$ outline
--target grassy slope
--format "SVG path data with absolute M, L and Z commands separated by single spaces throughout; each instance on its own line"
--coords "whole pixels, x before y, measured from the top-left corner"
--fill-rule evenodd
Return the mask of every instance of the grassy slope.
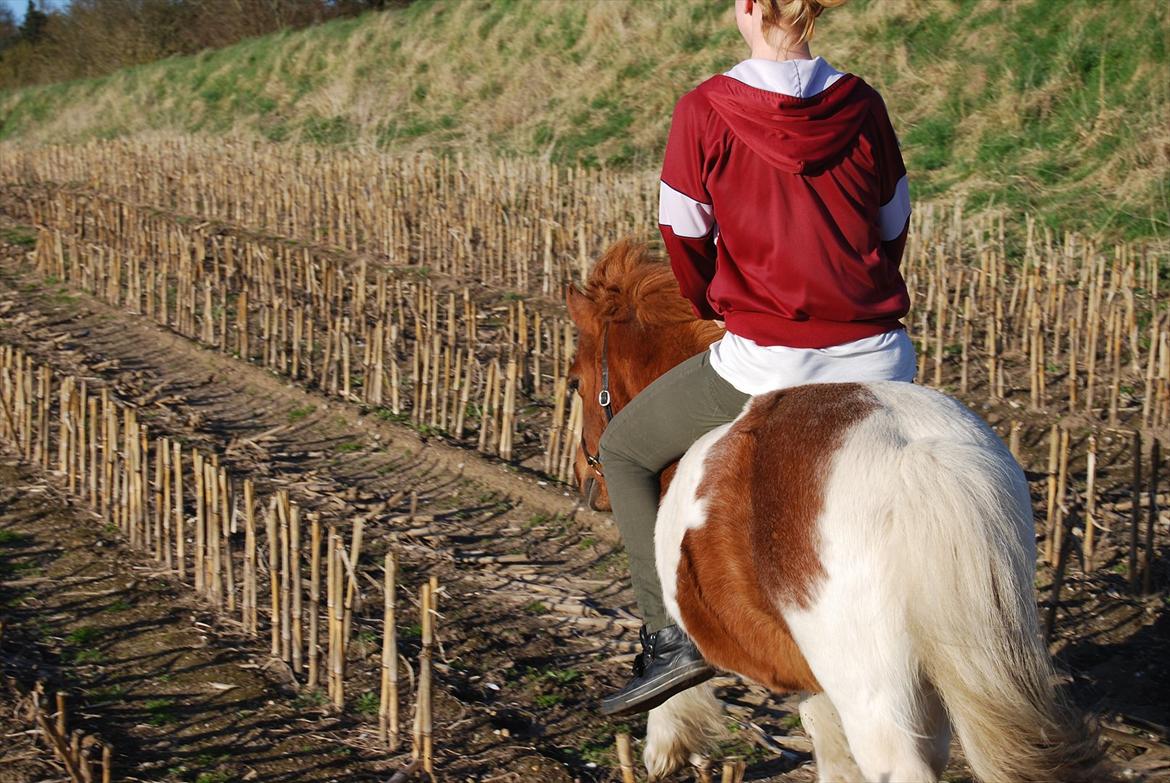
M 729 14 L 730 0 L 491 0 L 419 0 L 411 7 L 242 42 L 229 48 L 133 68 L 102 78 L 0 94 L 0 138 L 38 142 L 106 137 L 157 130 L 244 135 L 332 144 L 370 144 L 400 150 L 466 147 L 621 166 L 655 166 L 675 98 L 707 75 L 727 68 L 745 54 Z M 1116 234 L 1165 236 L 1170 205 L 1170 16 L 1166 4 L 1132 0 L 858 0 L 824 15 L 814 48 L 840 67 L 862 74 L 884 92 L 903 142 L 918 197 L 963 192 L 974 209 L 989 204 L 1042 211 L 1050 222 Z

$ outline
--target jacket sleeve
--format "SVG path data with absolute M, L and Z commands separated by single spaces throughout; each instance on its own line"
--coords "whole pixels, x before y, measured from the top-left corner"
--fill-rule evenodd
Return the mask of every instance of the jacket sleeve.
M 877 121 L 878 144 L 876 155 L 881 205 L 879 211 L 880 234 L 883 256 L 895 265 L 900 263 L 906 242 L 911 211 L 911 205 L 907 174 L 899 145 L 884 103 L 878 98 Z
M 716 247 L 715 238 L 717 231 L 712 203 L 704 182 L 703 133 L 710 110 L 702 99 L 693 92 L 683 96 L 675 107 L 665 153 L 660 187 L 659 226 L 672 267 L 684 297 L 690 301 L 697 316 L 703 319 L 715 319 L 720 317 L 707 298 L 707 290 L 715 274 Z

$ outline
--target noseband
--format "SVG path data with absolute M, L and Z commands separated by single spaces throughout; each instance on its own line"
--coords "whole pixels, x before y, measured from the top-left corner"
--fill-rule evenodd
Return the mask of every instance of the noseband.
M 605 415 L 607 424 L 613 419 L 612 398 L 609 389 L 608 346 L 608 322 L 603 328 L 601 354 L 601 387 L 597 400 Z M 581 448 L 588 464 L 600 478 L 604 478 L 600 453 L 600 445 L 596 454 L 590 452 L 586 444 L 583 430 L 581 440 Z

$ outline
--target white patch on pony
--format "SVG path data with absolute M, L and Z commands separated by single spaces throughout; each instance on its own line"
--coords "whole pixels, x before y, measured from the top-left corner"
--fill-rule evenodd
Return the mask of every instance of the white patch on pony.
M 940 393 L 908 383 L 882 382 L 865 384 L 880 406 L 846 433 L 825 485 L 824 509 L 817 522 L 818 555 L 826 575 L 808 607 L 779 606 L 800 649 L 839 715 L 852 755 L 866 780 L 935 781 L 941 773 L 939 751 L 950 728 L 938 697 L 955 713 L 952 695 L 980 686 L 990 693 L 1011 680 L 1017 645 L 1033 644 L 1027 630 L 1034 612 L 1030 564 L 1034 552 L 1030 503 L 1024 476 L 999 438 L 962 404 Z M 965 686 L 955 684 L 955 672 L 965 672 L 972 682 Z
M 714 428 L 698 439 L 680 460 L 676 473 L 659 507 L 655 530 L 655 550 L 657 570 L 663 591 L 664 607 L 672 619 L 685 630 L 677 600 L 677 573 L 681 555 L 681 545 L 687 530 L 702 527 L 706 521 L 706 500 L 697 497 L 696 493 L 704 478 L 706 458 L 711 449 L 728 431 L 734 422 Z
M 648 717 L 646 743 L 642 757 L 651 781 L 666 777 L 683 766 L 694 753 L 706 754 L 713 750 L 718 740 L 725 735 L 722 704 L 715 698 L 713 687 L 707 682 L 681 692 L 650 712 Z

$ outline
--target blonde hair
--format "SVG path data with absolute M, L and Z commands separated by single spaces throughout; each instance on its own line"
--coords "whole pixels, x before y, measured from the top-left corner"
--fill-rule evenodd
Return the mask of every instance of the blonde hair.
M 813 37 L 816 20 L 825 9 L 843 5 L 847 0 L 757 0 L 762 6 L 762 21 L 765 29 L 781 27 L 798 34 L 797 43 L 803 43 Z

